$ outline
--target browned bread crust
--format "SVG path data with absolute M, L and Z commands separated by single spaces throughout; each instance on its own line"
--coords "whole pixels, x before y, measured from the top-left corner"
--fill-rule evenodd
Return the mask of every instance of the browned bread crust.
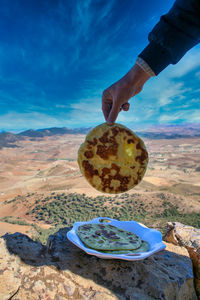
M 143 141 L 132 131 L 124 126 L 119 124 L 115 124 L 110 126 L 105 123 L 96 127 L 87 135 L 84 143 L 80 147 L 78 153 L 78 163 L 82 173 L 90 184 L 99 191 L 106 193 L 110 193 L 115 194 L 124 192 L 130 190 L 142 180 L 148 164 L 148 154 Z

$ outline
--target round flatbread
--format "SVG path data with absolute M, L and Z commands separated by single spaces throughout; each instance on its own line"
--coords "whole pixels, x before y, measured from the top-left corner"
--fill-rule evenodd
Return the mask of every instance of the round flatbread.
M 149 246 L 148 242 L 144 241 L 142 241 L 141 246 L 139 248 L 130 250 L 101 250 L 102 253 L 111 254 L 129 254 L 140 253 L 149 251 Z
M 136 134 L 126 127 L 119 124 L 115 124 L 111 126 L 105 123 L 96 127 L 87 135 L 84 143 L 80 147 L 78 153 L 78 163 L 82 173 L 90 184 L 99 191 L 106 193 L 110 193 L 115 194 L 124 192 L 130 190 L 142 180 L 146 170 L 148 162 L 148 154 L 144 143 Z
M 118 228 L 112 225 L 106 224 L 85 224 L 79 226 L 76 232 L 81 240 L 87 247 L 92 248 L 98 250 L 125 250 L 136 249 L 140 247 L 142 243 L 140 238 L 135 234 L 131 232 Z

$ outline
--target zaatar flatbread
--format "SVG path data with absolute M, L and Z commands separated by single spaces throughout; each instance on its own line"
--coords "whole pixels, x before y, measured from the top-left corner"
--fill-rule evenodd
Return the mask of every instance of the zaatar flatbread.
M 136 249 L 140 247 L 142 243 L 140 238 L 135 234 L 131 232 L 118 228 L 112 225 L 106 224 L 85 224 L 79 226 L 76 232 L 81 240 L 87 247 L 92 248 L 98 250 L 129 250 Z
M 115 194 L 124 192 L 130 190 L 142 180 L 146 170 L 148 162 L 148 154 L 143 141 L 133 132 L 129 129 L 119 124 L 115 124 L 111 126 L 105 123 L 96 127 L 87 135 L 84 143 L 80 147 L 78 153 L 78 162 L 81 172 L 89 183 L 96 189 L 101 192 Z
M 128 250 L 101 250 L 102 253 L 111 254 L 126 254 L 130 253 L 128 254 L 140 253 L 149 251 L 149 246 L 148 242 L 144 241 L 142 241 L 142 243 L 140 247 L 136 249 Z

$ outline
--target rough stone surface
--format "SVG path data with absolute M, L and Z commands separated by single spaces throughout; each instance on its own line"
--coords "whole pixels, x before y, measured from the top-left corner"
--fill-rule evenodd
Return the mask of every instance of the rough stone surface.
M 132 262 L 119 260 L 105 260 L 92 256 L 88 255 L 67 240 L 66 235 L 68 228 L 60 229 L 56 234 L 49 237 L 47 246 L 43 246 L 39 243 L 33 241 L 29 238 L 21 233 L 7 234 L 0 239 L 0 251 L 1 255 L 0 259 L 0 300 L 6 300 L 10 299 L 15 300 L 36 300 L 40 299 L 49 300 L 60 300 L 65 299 L 82 300 L 114 300 L 118 299 L 123 300 L 195 300 L 197 299 L 193 283 L 193 274 L 191 261 L 186 250 L 182 247 L 167 244 L 167 250 L 162 251 L 153 255 L 145 260 Z
M 194 277 L 195 286 L 198 297 L 199 300 L 200 298 L 200 229 L 195 228 L 191 226 L 187 226 L 181 223 L 177 222 L 168 222 L 167 225 L 167 232 L 165 237 L 165 241 L 172 243 L 175 245 L 178 245 L 186 248 L 188 252 L 193 264 Z
M 165 237 L 165 240 L 172 243 L 176 245 L 180 245 L 185 247 L 189 247 L 193 248 L 197 250 L 200 250 L 200 229 L 195 228 L 191 226 L 185 225 L 181 223 L 177 222 L 168 222 L 167 225 L 167 233 Z

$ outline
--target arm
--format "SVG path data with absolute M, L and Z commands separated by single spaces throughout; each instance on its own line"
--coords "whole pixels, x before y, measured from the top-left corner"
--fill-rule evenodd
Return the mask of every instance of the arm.
M 185 54 L 189 50 L 200 42 L 200 0 L 177 0 L 172 7 L 168 13 L 162 16 L 159 22 L 153 29 L 150 33 L 148 37 L 150 43 L 139 55 L 150 67 L 154 72 L 157 75 L 170 64 L 176 64 Z
M 127 102 L 129 99 L 139 93 L 142 89 L 144 84 L 151 76 L 147 73 L 136 63 L 127 74 L 118 81 L 105 90 L 104 91 L 102 97 L 102 108 L 105 119 L 109 125 L 112 125 L 115 121 L 119 113 L 122 109 L 126 111 L 129 110 L 129 105 Z
M 141 91 L 145 82 L 153 76 L 157 75 L 170 64 L 176 64 L 184 55 L 187 51 L 200 42 L 200 0 L 177 0 L 167 14 L 163 15 L 158 23 L 149 34 L 148 38 L 150 43 L 139 55 L 133 68 L 121 79 L 112 85 L 103 92 L 102 99 L 102 108 L 105 119 L 108 124 L 113 124 L 117 118 L 118 114 L 122 109 L 127 111 L 129 108 L 128 100 L 137 94 Z

